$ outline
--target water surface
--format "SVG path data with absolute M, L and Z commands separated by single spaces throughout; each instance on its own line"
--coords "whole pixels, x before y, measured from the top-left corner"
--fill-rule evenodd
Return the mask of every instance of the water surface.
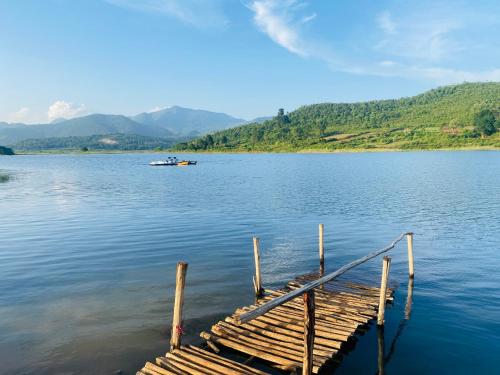
M 261 237 L 264 285 L 277 288 L 295 275 L 317 269 L 317 223 L 324 223 L 327 272 L 386 244 L 403 231 L 415 231 L 415 283 L 412 316 L 406 324 L 402 323 L 407 286 L 406 250 L 404 244 L 392 252 L 391 281 L 398 285 L 395 302 L 387 311 L 385 335 L 388 373 L 497 373 L 500 363 L 500 246 L 500 152 L 411 152 L 401 153 L 234 155 L 185 155 L 198 160 L 198 166 L 183 168 L 152 168 L 146 164 L 160 155 L 64 155 L 0 157 L 0 172 L 11 177 L 0 185 L 0 373 L 10 374 L 109 374 L 119 369 L 128 375 L 168 348 L 176 261 L 183 260 L 189 262 L 185 308 L 186 342 L 198 342 L 197 332 L 208 328 L 217 319 L 252 301 L 252 235 Z M 374 328 L 359 339 L 355 350 L 347 356 L 335 373 L 377 373 L 377 336 Z M 351 276 L 378 282 L 382 260 L 376 258 Z M 392 354 L 388 349 L 397 335 Z

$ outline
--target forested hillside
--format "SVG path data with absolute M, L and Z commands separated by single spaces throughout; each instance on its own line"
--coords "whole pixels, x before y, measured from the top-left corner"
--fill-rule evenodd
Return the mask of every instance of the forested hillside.
M 107 135 L 79 136 L 48 138 L 30 139 L 18 142 L 12 146 L 16 151 L 32 152 L 56 150 L 76 150 L 91 151 L 114 150 L 130 151 L 131 150 L 143 150 L 166 149 L 172 146 L 178 139 L 171 139 L 159 137 L 152 137 L 129 134 L 111 134 Z
M 383 100 L 358 103 L 327 103 L 304 106 L 286 115 L 281 109 L 276 117 L 261 124 L 251 124 L 217 132 L 186 143 L 180 143 L 175 147 L 179 150 L 255 151 L 280 151 L 358 149 L 422 149 L 489 146 L 500 147 L 500 134 L 494 130 L 499 126 L 500 104 L 500 82 L 491 83 L 470 83 L 441 87 L 413 97 L 391 100 Z M 483 131 L 480 121 L 485 121 L 492 131 Z

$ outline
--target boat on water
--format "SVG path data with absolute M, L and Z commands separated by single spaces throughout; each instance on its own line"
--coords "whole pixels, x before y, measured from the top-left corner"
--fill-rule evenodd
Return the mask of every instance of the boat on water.
M 178 160 L 177 157 L 168 157 L 167 159 L 163 160 L 153 161 L 148 164 L 151 166 L 179 166 L 196 165 L 198 161 L 184 160 Z

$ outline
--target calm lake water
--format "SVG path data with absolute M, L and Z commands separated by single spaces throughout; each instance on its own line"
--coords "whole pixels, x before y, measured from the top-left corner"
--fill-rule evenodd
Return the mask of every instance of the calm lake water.
M 279 287 L 295 275 L 317 269 L 317 224 L 325 223 L 326 271 L 331 271 L 356 258 L 388 244 L 403 231 L 414 231 L 415 283 L 411 320 L 403 322 L 408 277 L 405 242 L 392 251 L 391 282 L 398 286 L 395 301 L 386 313 L 386 372 L 395 374 L 458 373 L 498 374 L 500 366 L 500 152 L 411 152 L 405 153 L 234 155 L 185 155 L 198 160 L 198 166 L 182 168 L 152 168 L 146 163 L 162 157 L 158 154 L 21 156 L 0 158 L 0 173 L 10 173 L 11 179 L 0 184 L 0 374 L 110 374 L 119 369 L 128 375 L 167 349 L 177 260 L 189 262 L 185 307 L 186 342 L 199 342 L 197 333 L 237 307 L 253 301 L 252 279 L 253 268 L 252 235 L 261 237 L 264 285 Z M 374 374 L 377 370 L 377 333 L 373 325 L 346 357 L 335 374 Z M 347 276 L 379 282 L 381 259 L 377 258 Z

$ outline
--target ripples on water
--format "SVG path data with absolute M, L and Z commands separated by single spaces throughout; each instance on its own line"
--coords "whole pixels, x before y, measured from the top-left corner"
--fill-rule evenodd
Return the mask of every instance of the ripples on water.
M 252 300 L 252 235 L 261 237 L 264 285 L 280 286 L 294 275 L 317 269 L 317 223 L 325 223 L 327 271 L 387 244 L 402 231 L 415 231 L 416 276 L 412 317 L 404 329 L 385 371 L 396 373 L 466 373 L 473 369 L 479 373 L 495 373 L 500 365 L 500 262 L 498 254 L 500 235 L 500 152 L 426 152 L 400 153 L 298 155 L 205 155 L 185 156 L 199 160 L 198 166 L 186 168 L 152 168 L 146 164 L 159 155 L 18 156 L 0 159 L 0 169 L 15 177 L 0 185 L 0 373 L 109 373 L 118 369 L 131 374 L 147 360 L 167 350 L 177 260 L 189 261 L 185 308 L 187 332 L 185 342 L 197 342 L 198 331 L 209 328 L 213 321 Z M 391 279 L 399 285 L 394 306 L 387 312 L 386 343 L 390 343 L 403 316 L 408 276 L 404 244 L 392 254 Z M 377 366 L 376 330 L 372 329 L 360 339 L 355 349 L 344 361 L 336 373 L 376 373 Z M 378 258 L 350 275 L 378 282 L 381 262 Z

